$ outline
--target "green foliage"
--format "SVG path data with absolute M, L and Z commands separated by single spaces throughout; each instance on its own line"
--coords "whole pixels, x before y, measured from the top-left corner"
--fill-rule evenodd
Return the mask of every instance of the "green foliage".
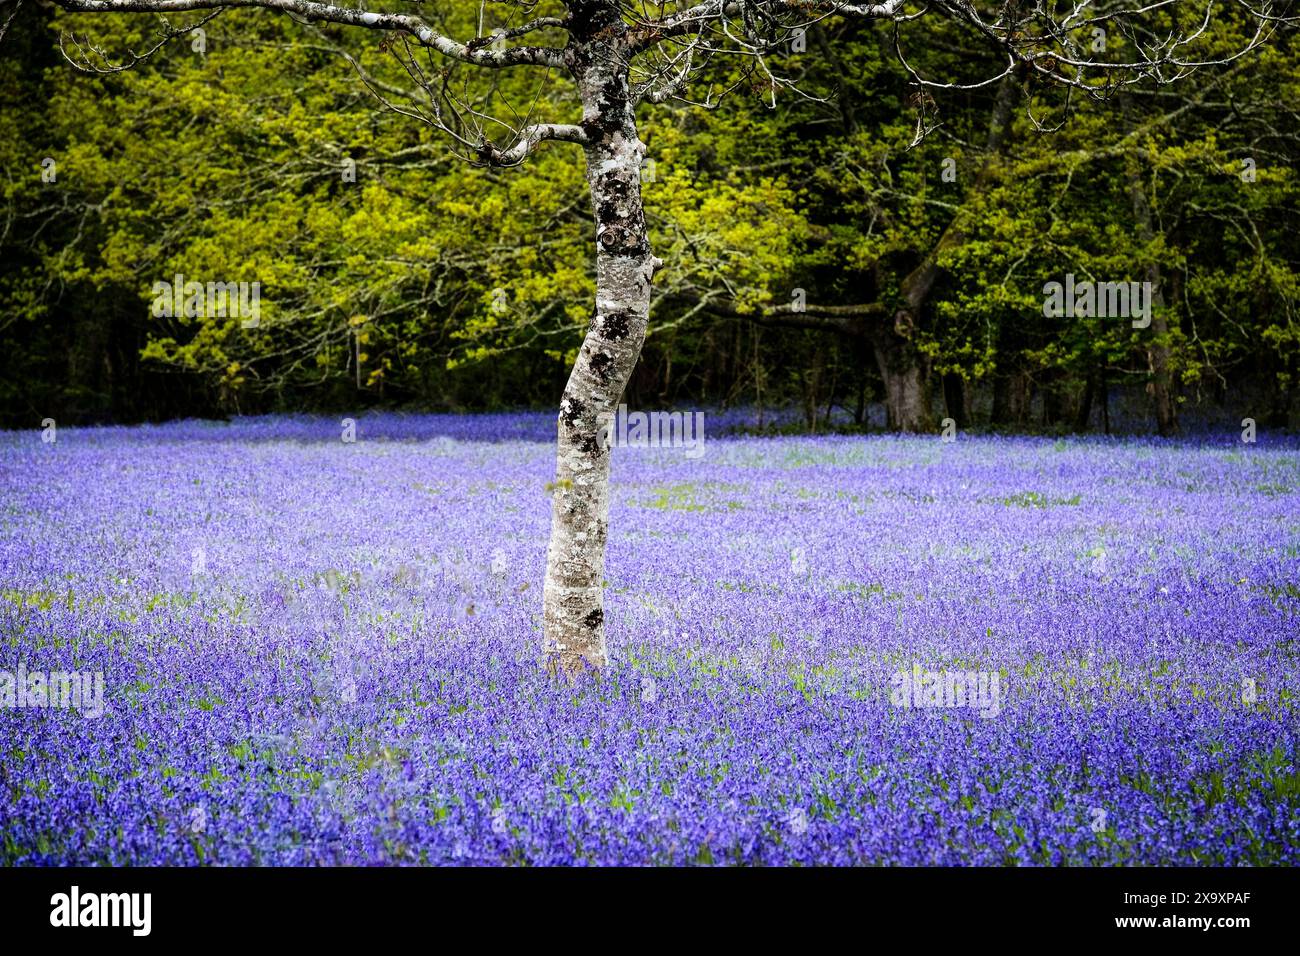
M 376 35 L 361 29 L 305 25 L 258 10 L 228 10 L 207 24 L 205 53 L 178 39 L 129 71 L 76 75 L 57 53 L 58 32 L 86 29 L 110 55 L 148 48 L 158 24 L 144 16 L 79 18 L 43 8 L 13 25 L 0 66 L 0 153 L 6 228 L 0 238 L 0 336 L 15 374 L 0 381 L 7 424 L 32 425 L 46 414 L 94 418 L 389 404 L 446 407 L 553 404 L 589 320 L 593 290 L 592 227 L 580 148 L 547 143 L 523 167 L 490 171 L 462 163 L 441 133 L 410 116 L 409 75 Z M 810 31 L 807 51 L 776 57 L 816 99 L 737 92 L 712 111 L 684 104 L 643 105 L 638 114 L 650 161 L 643 189 L 655 252 L 664 259 L 645 353 L 631 391 L 643 400 L 804 400 L 815 425 L 821 405 L 860 403 L 879 387 L 868 343 L 811 330 L 761 330 L 746 321 L 803 289 L 813 304 L 899 303 L 905 277 L 931 256 L 942 270 L 911 339 L 934 373 L 974 389 L 1020 383 L 1059 410 L 1080 405 L 1085 388 L 1151 387 L 1153 355 L 1164 354 L 1179 399 L 1222 398 L 1230 384 L 1262 386 L 1282 414 L 1299 370 L 1298 278 L 1290 232 L 1297 199 L 1295 152 L 1300 76 L 1289 30 L 1237 67 L 1196 73 L 1174 88 L 1135 87 L 1094 102 L 1024 80 L 918 99 L 881 26 L 825 20 Z M 1080 279 L 1141 281 L 1158 269 L 1165 300 L 1147 331 L 1113 319 L 1043 318 L 1043 284 L 1071 272 Z M 581 112 L 568 83 L 547 71 L 451 69 L 451 80 L 485 112 L 575 123 Z M 261 283 L 260 327 L 247 330 L 236 317 L 154 317 L 154 283 L 174 278 Z M 925 75 L 983 79 L 1001 69 L 993 54 L 968 51 L 941 24 L 908 61 Z M 1200 43 L 1226 51 L 1243 40 L 1243 17 L 1223 10 Z M 743 66 L 719 59 L 691 85 L 692 100 L 735 83 Z M 445 30 L 472 37 L 480 6 L 456 1 L 438 5 Z M 1001 146 L 990 144 L 991 121 L 1002 93 L 1012 104 Z M 914 145 L 917 107 L 928 110 L 931 133 Z M 1135 195 L 1149 207 L 1151 233 L 1145 239 Z M 43 158 L 56 160 L 57 182 L 42 181 Z M 727 319 L 700 305 L 726 301 Z

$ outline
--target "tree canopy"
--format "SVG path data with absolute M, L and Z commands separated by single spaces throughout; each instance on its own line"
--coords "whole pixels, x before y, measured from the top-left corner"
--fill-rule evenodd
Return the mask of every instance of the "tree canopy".
M 654 250 L 666 263 L 654 287 L 649 338 L 630 389 L 638 403 L 802 401 L 814 427 L 835 404 L 865 421 L 867 402 L 888 397 L 880 349 L 903 349 L 923 382 L 931 426 L 946 414 L 965 425 L 1090 427 L 1109 394 L 1127 394 L 1143 409 L 1162 380 L 1177 407 L 1244 397 L 1256 418 L 1286 424 L 1297 369 L 1296 262 L 1289 231 L 1296 207 L 1297 65 L 1291 28 L 1282 27 L 1247 59 L 1190 74 L 1176 89 L 1138 82 L 1098 103 L 1018 70 L 972 89 L 924 89 L 916 76 L 994 76 L 1005 66 L 955 25 L 931 26 L 933 40 L 896 57 L 896 31 L 863 21 L 817 21 L 767 57 L 799 87 L 774 86 L 737 59 L 707 64 L 688 96 L 705 104 L 728 92 L 725 110 L 667 101 L 639 117 L 647 152 L 642 187 Z M 43 417 L 132 419 L 297 408 L 416 407 L 461 408 L 552 404 L 589 321 L 594 278 L 586 246 L 592 223 L 581 169 L 561 143 L 543 143 L 525 163 L 502 168 L 462 163 L 465 146 L 411 115 L 429 107 L 395 41 L 336 23 L 302 23 L 249 10 L 188 14 L 186 31 L 125 71 L 115 69 L 158 43 L 159 21 L 137 15 L 79 16 L 31 6 L 14 19 L 0 49 L 0 148 L 6 170 L 0 284 L 5 424 L 29 425 Z M 580 110 L 571 90 L 544 71 L 484 70 L 440 62 L 438 81 L 477 111 L 535 122 L 571 123 Z M 1043 284 L 1070 273 L 1082 280 L 1160 280 L 1154 327 L 1140 330 L 1108 317 L 1043 316 Z M 255 329 L 230 316 L 153 316 L 154 284 L 175 278 L 261 283 L 261 317 Z M 447 35 L 486 37 L 514 25 L 494 5 L 440 5 Z M 1252 23 L 1229 8 L 1207 27 L 1206 50 L 1225 54 L 1249 41 Z M 888 317 L 922 288 L 915 324 L 898 330 Z M 1126 37 L 1101 31 L 1095 42 L 1122 57 Z M 107 73 L 72 74 L 59 48 L 71 57 Z

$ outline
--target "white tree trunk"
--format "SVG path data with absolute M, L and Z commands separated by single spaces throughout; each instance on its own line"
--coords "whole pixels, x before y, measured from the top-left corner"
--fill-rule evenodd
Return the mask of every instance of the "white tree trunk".
M 610 452 L 603 431 L 618 404 L 639 355 L 646 334 L 652 277 L 660 262 L 651 254 L 640 192 L 640 172 L 645 148 L 638 138 L 625 68 L 617 67 L 621 58 L 596 55 L 577 71 L 584 104 L 583 128 L 591 139 L 587 149 L 587 174 L 596 222 L 596 301 L 594 314 L 562 398 L 558 420 L 557 463 L 553 492 L 552 528 L 544 589 L 544 656 L 548 671 L 570 675 L 601 667 L 607 662 L 603 586 L 609 505 Z

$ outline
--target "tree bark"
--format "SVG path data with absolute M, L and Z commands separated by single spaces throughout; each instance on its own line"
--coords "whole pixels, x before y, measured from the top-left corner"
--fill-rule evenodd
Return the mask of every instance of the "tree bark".
M 817 429 L 821 379 L 824 362 L 824 353 L 822 349 L 814 348 L 812 366 L 804 375 L 804 402 L 805 420 L 808 431 L 815 434 Z
M 1085 386 L 1076 411 L 1074 426 L 1074 432 L 1085 432 L 1089 430 L 1098 374 L 1093 372 L 1087 376 Z
M 921 365 L 892 366 L 886 367 L 882 362 L 881 370 L 885 385 L 887 401 L 888 423 L 891 430 L 908 433 L 920 433 L 930 431 L 931 416 L 928 398 L 928 373 Z
M 1046 377 L 1046 381 L 1041 389 L 1043 399 L 1042 410 L 1042 426 L 1047 427 L 1055 426 L 1064 420 L 1064 398 L 1062 392 L 1063 385 L 1060 375 L 1054 372 Z
M 893 329 L 879 329 L 872 337 L 873 350 L 885 388 L 888 423 L 890 430 L 905 432 L 925 432 L 930 430 L 932 424 L 930 404 L 930 363 L 911 343 L 910 313 L 901 310 L 896 317 Z
M 1022 369 L 1014 369 L 998 375 L 994 382 L 994 392 L 992 418 L 995 425 L 1009 424 L 1019 427 L 1026 426 L 1032 400 L 1032 380 Z
M 596 225 L 596 307 L 563 395 L 558 418 L 556 477 L 553 485 L 552 524 L 543 597 L 545 664 L 549 672 L 573 676 L 588 669 L 600 669 L 607 661 L 604 622 L 603 581 L 608 522 L 610 453 L 606 431 L 638 358 L 646 334 L 652 277 L 661 262 L 651 254 L 640 190 L 640 170 L 645 148 L 637 133 L 626 64 L 619 51 L 585 43 L 586 60 L 575 65 L 584 108 L 583 127 L 588 136 L 587 175 Z
M 952 418 L 959 429 L 967 429 L 970 418 L 970 409 L 969 392 L 961 375 L 951 372 L 944 375 L 942 380 L 945 408 L 948 417 Z

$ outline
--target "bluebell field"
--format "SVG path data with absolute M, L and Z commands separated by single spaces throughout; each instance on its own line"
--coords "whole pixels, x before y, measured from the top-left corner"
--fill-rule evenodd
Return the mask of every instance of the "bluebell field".
M 675 448 L 616 449 L 606 591 L 611 665 L 601 678 L 570 684 L 540 670 L 540 608 L 554 464 L 553 415 L 359 416 L 349 443 L 335 418 L 285 417 L 80 429 L 0 433 L 0 672 L 11 675 L 0 711 L 0 864 L 1300 864 L 1300 445 L 1262 433 L 1253 445 L 1228 428 L 1181 441 L 919 436 L 748 437 L 726 418 L 708 424 L 707 454 L 689 461 Z M 35 704 L 14 677 L 24 674 L 102 674 L 103 710 Z M 900 678 L 976 673 L 997 689 L 996 707 L 964 705 L 942 690 L 900 694 Z

